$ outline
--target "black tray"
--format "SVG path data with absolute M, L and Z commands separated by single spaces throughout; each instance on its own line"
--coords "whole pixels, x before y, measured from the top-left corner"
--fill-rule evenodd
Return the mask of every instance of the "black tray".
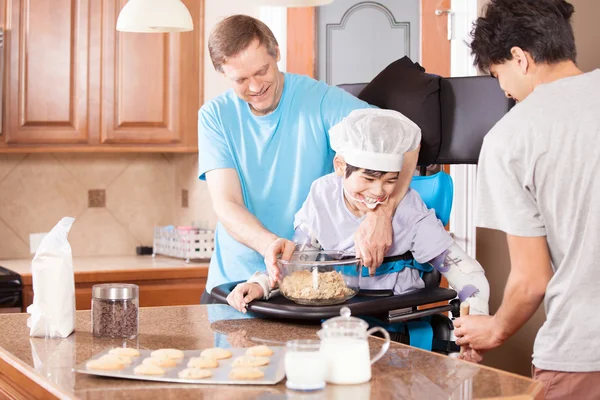
M 437 287 L 430 287 L 406 294 L 383 297 L 368 295 L 363 295 L 360 291 L 356 296 L 341 304 L 326 306 L 310 306 L 297 304 L 281 295 L 267 301 L 261 300 L 256 300 L 248 304 L 248 310 L 269 317 L 300 320 L 319 320 L 339 316 L 341 307 L 350 307 L 353 316 L 375 316 L 387 313 L 392 310 L 414 307 L 454 299 L 457 295 L 455 290 Z M 211 294 L 216 300 L 227 303 L 226 298 L 239 282 L 233 282 L 220 285 L 213 288 Z

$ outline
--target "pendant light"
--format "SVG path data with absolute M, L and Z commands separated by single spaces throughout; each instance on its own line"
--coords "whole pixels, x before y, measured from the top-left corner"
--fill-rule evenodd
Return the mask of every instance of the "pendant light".
M 120 12 L 117 22 L 116 29 L 123 32 L 140 32 L 144 33 L 153 32 L 181 32 L 193 30 L 193 22 L 189 11 L 183 3 L 179 0 L 129 0 Z
M 331 3 L 335 0 L 256 0 L 256 4 L 263 6 L 269 6 L 292 7 L 313 7 L 326 5 Z

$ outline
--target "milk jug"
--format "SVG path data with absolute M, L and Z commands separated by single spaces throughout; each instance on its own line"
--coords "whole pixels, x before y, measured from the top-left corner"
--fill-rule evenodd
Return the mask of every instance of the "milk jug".
M 378 326 L 367 331 L 368 325 L 364 320 L 350 316 L 351 312 L 348 307 L 343 307 L 340 312 L 341 316 L 324 321 L 321 330 L 317 332 L 321 340 L 321 351 L 325 358 L 327 367 L 326 382 L 336 384 L 359 384 L 371 380 L 371 365 L 382 357 L 388 349 L 390 344 L 389 332 Z M 368 337 L 376 331 L 380 331 L 386 340 L 377 355 L 371 359 L 368 341 Z

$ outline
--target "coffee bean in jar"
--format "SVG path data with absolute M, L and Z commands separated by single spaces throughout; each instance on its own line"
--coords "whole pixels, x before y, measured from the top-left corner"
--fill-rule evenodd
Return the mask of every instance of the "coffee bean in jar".
M 139 288 L 136 284 L 131 284 L 111 283 L 113 284 L 100 284 L 92 286 L 92 332 L 95 337 L 126 338 L 136 338 L 138 334 L 139 318 Z

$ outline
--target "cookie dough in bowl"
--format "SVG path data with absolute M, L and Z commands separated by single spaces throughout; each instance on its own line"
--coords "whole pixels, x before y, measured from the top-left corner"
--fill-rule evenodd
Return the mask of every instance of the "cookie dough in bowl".
M 282 295 L 298 304 L 307 305 L 330 305 L 342 303 L 356 295 L 360 286 L 360 275 L 361 267 L 360 260 L 353 255 L 338 251 L 303 251 L 294 253 L 291 260 L 277 260 L 281 273 L 281 280 L 279 284 Z

